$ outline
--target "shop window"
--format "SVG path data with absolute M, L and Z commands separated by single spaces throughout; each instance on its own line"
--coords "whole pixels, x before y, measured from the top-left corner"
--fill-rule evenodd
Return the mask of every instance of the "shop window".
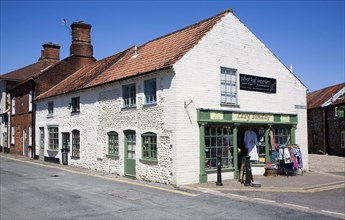
M 80 97 L 76 97 L 72 98 L 72 112 L 79 112 L 80 110 Z
M 50 126 L 52 127 L 48 127 L 48 136 L 49 140 L 48 145 L 49 150 L 55 150 L 57 151 L 59 147 L 59 143 L 57 142 L 59 142 L 58 127 L 56 126 Z
M 154 133 L 144 133 L 142 136 L 142 158 L 144 159 L 157 160 L 157 135 Z
M 79 130 L 73 130 L 72 133 L 72 157 L 76 158 L 80 158 L 80 134 Z
M 156 102 L 156 78 L 148 80 L 146 80 L 144 82 L 144 86 L 145 100 L 145 104 L 155 104 Z
M 119 156 L 119 146 L 118 137 L 118 133 L 117 133 L 113 131 L 112 131 L 108 133 L 108 154 L 112 156 Z
M 221 67 L 221 103 L 224 104 L 237 104 L 237 70 L 228 68 Z
M 345 131 L 341 131 L 341 148 L 345 148 Z
M 290 137 L 291 139 L 290 132 L 290 128 L 274 128 L 273 131 L 274 136 L 275 140 L 275 144 L 278 145 L 286 144 L 290 144 Z
M 136 85 L 134 84 L 130 84 L 132 85 L 126 85 L 122 87 L 123 93 L 123 107 L 135 107 L 136 105 Z
M 222 168 L 232 168 L 234 164 L 233 163 L 233 132 L 231 127 L 227 126 L 205 126 L 205 155 L 206 153 L 205 160 L 206 158 L 205 165 L 206 169 L 216 169 L 217 165 L 217 155 L 221 155 L 222 159 Z
M 48 103 L 48 115 L 53 115 L 54 111 L 54 103 L 55 102 L 51 101 L 49 102 Z

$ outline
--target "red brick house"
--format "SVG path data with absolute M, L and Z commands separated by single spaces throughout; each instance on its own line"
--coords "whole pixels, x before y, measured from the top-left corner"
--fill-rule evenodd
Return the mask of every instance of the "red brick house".
M 72 31 L 72 43 L 70 47 L 70 56 L 36 73 L 32 76 L 14 87 L 9 92 L 11 96 L 11 121 L 10 125 L 11 145 L 10 152 L 16 154 L 20 154 L 35 158 L 36 157 L 35 152 L 35 105 L 31 102 L 34 98 L 48 90 L 60 82 L 79 69 L 97 60 L 93 56 L 93 48 L 90 35 L 91 25 L 80 22 L 75 22 L 71 25 Z M 59 53 L 55 51 L 48 51 L 51 59 L 59 60 Z M 60 48 L 56 45 L 50 45 L 51 48 Z
M 345 104 L 345 83 L 341 83 L 336 85 L 321 89 L 308 94 L 307 98 L 308 108 L 308 142 L 309 144 L 308 149 L 309 153 L 319 153 L 343 156 L 345 156 L 345 120 L 344 116 Z
M 14 71 L 4 74 L 0 76 L 1 105 L 0 110 L 1 121 L 0 132 L 0 150 L 8 152 L 10 147 L 10 125 L 9 127 L 11 111 L 10 113 L 11 100 L 9 90 L 15 87 L 19 84 L 32 77 L 39 72 L 59 62 L 59 52 L 60 46 L 55 44 L 47 43 L 42 45 L 44 49 L 41 52 L 41 56 L 38 61 L 34 63 Z

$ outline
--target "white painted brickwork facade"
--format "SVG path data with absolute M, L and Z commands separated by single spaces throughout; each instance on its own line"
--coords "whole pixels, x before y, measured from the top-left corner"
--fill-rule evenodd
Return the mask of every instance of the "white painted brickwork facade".
M 192 49 L 173 66 L 173 70 L 166 70 L 129 80 L 43 100 L 37 102 L 37 115 L 36 131 L 41 127 L 45 127 L 45 156 L 49 156 L 47 149 L 47 125 L 59 125 L 59 146 L 61 150 L 61 132 L 70 132 L 75 129 L 80 130 L 80 160 L 69 159 L 69 165 L 76 166 L 124 175 L 124 131 L 130 129 L 136 131 L 136 177 L 145 180 L 169 184 L 180 185 L 199 182 L 200 149 L 199 136 L 199 126 L 197 120 L 197 109 L 204 108 L 224 110 L 292 114 L 298 114 L 298 123 L 296 131 L 296 141 L 302 148 L 304 167 L 308 170 L 307 133 L 307 124 L 306 109 L 296 109 L 295 105 L 306 106 L 306 89 L 302 84 L 233 14 L 229 13 L 208 32 L 196 46 Z M 238 107 L 220 106 L 220 67 L 237 69 L 237 73 L 273 78 L 277 80 L 277 94 L 271 94 L 239 90 L 237 85 L 238 99 Z M 141 135 L 147 132 L 157 133 L 158 163 L 152 164 L 141 161 Z M 143 93 L 144 79 L 157 78 L 157 105 L 143 106 L 144 95 Z M 136 83 L 137 96 L 137 108 L 122 109 L 122 85 Z M 119 158 L 115 159 L 106 156 L 108 149 L 107 132 L 114 131 L 119 134 Z M 71 114 L 71 110 L 67 107 L 72 97 L 80 96 L 80 113 L 75 115 Z M 54 101 L 54 114 L 53 118 L 47 118 L 47 103 L 50 99 Z M 224 173 L 223 179 L 233 178 L 233 173 Z M 209 175 L 209 181 L 214 180 L 215 175 Z M 59 150 L 55 157 L 62 158 Z M 36 138 L 38 143 L 39 135 L 37 131 Z M 36 147 L 37 155 L 40 148 Z M 184 103 L 190 103 L 186 108 Z

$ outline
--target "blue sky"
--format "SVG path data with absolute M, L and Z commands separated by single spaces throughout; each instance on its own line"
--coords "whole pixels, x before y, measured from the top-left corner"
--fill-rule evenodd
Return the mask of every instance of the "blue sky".
M 287 67 L 292 63 L 294 74 L 312 91 L 343 82 L 345 81 L 344 50 L 344 19 L 344 0 L 336 1 L 332 0 L 318 1 L 242 1 L 219 1 L 215 0 L 195 1 L 72 1 L 29 1 L 1 0 L 1 45 L 0 73 L 3 74 L 20 68 L 35 62 L 39 59 L 43 43 L 50 42 L 61 45 L 60 54 L 61 59 L 68 57 L 71 37 L 68 30 L 63 23 L 63 18 L 70 24 L 75 21 L 83 21 L 92 25 L 91 35 L 95 58 L 101 59 L 121 51 L 135 44 L 139 45 L 158 37 L 190 25 L 219 13 L 228 8 L 232 8 L 235 14 Z

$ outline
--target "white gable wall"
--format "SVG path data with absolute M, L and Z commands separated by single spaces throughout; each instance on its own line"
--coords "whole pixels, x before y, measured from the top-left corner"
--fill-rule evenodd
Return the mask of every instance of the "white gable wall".
M 294 105 L 306 106 L 306 89 L 296 77 L 292 75 L 286 67 L 246 28 L 234 15 L 230 13 L 217 23 L 213 29 L 205 35 L 203 39 L 177 63 L 173 66 L 176 73 L 176 91 L 178 91 L 176 101 L 177 125 L 176 129 L 177 155 L 179 156 L 177 185 L 198 182 L 199 174 L 199 128 L 197 122 L 197 108 L 207 108 L 223 110 L 268 112 L 281 113 L 298 113 L 298 124 L 296 132 L 296 143 L 303 147 L 302 151 L 304 162 L 304 167 L 308 169 L 307 162 L 307 126 L 306 109 L 296 109 Z M 220 106 L 220 67 L 224 67 L 237 69 L 238 77 L 240 73 L 264 77 L 275 78 L 277 81 L 277 94 L 271 94 L 239 90 L 238 85 L 238 100 L 239 108 L 224 106 Z M 184 102 L 189 102 L 193 101 L 185 110 L 184 106 Z

